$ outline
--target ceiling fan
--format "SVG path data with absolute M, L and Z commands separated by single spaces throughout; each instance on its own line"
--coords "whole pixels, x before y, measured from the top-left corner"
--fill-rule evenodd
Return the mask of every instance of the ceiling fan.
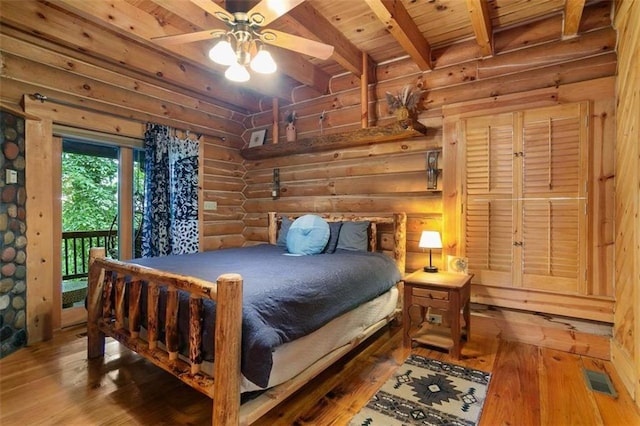
M 212 0 L 189 0 L 211 15 L 219 19 L 226 24 L 228 30 L 214 29 L 153 38 L 152 40 L 161 45 L 172 45 L 218 38 L 220 39 L 208 54 L 213 61 L 230 66 L 225 74 L 229 78 L 236 81 L 248 81 L 248 73 L 245 67 L 251 63 L 251 67 L 256 71 L 265 73 L 275 71 L 275 63 L 268 53 L 263 49 L 266 44 L 272 45 L 324 60 L 329 58 L 333 53 L 334 47 L 317 41 L 276 30 L 263 28 L 305 0 L 263 0 L 258 3 L 247 12 L 238 11 L 230 12 L 220 6 Z M 268 55 L 266 62 L 272 61 L 261 70 L 254 68 L 254 60 L 260 56 L 262 60 Z M 247 74 L 237 78 L 232 78 L 229 74 L 243 71 Z M 223 47 L 225 52 L 221 53 Z

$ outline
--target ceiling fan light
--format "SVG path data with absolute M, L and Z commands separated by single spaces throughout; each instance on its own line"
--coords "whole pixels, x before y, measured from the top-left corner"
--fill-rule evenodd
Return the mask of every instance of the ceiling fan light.
M 247 71 L 246 67 L 241 65 L 237 63 L 233 64 L 226 70 L 225 75 L 226 78 L 232 81 L 241 83 L 249 80 L 250 78 L 249 72 Z
M 223 39 L 218 42 L 210 49 L 209 54 L 209 58 L 213 61 L 219 64 L 229 66 L 236 62 L 236 55 L 229 41 L 225 39 Z
M 266 74 L 274 73 L 277 69 L 277 65 L 269 52 L 261 47 L 257 54 L 252 60 L 250 64 L 251 68 L 256 72 Z

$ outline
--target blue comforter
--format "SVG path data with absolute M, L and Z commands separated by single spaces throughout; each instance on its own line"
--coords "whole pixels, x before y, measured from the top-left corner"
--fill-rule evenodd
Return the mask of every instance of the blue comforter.
M 262 388 L 267 386 L 272 365 L 272 351 L 278 346 L 313 332 L 338 316 L 385 292 L 401 279 L 401 275 L 392 259 L 379 253 L 338 250 L 334 253 L 305 256 L 289 256 L 284 247 L 263 244 L 255 246 L 191 254 L 132 260 L 131 263 L 200 278 L 214 282 L 222 273 L 240 273 L 243 280 L 242 372 L 246 378 Z M 208 361 L 213 360 L 215 302 L 205 301 L 206 308 L 203 323 L 203 358 Z M 181 352 L 188 353 L 188 296 L 181 293 L 179 310 L 180 346 Z M 146 303 L 143 299 L 142 310 L 146 310 Z

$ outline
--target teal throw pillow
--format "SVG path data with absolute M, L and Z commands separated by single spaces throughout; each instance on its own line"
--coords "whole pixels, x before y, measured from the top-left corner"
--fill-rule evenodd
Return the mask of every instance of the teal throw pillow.
M 290 254 L 309 255 L 321 253 L 327 244 L 330 236 L 330 229 L 328 223 L 320 217 L 315 215 L 305 215 L 296 219 L 291 225 L 287 234 L 287 249 Z

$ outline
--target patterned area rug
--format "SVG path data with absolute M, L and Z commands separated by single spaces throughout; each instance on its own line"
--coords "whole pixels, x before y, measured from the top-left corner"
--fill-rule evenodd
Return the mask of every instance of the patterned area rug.
M 362 426 L 429 425 L 476 425 L 480 417 L 491 374 L 486 372 L 463 367 L 412 354 L 359 413 L 350 421 L 349 426 Z

